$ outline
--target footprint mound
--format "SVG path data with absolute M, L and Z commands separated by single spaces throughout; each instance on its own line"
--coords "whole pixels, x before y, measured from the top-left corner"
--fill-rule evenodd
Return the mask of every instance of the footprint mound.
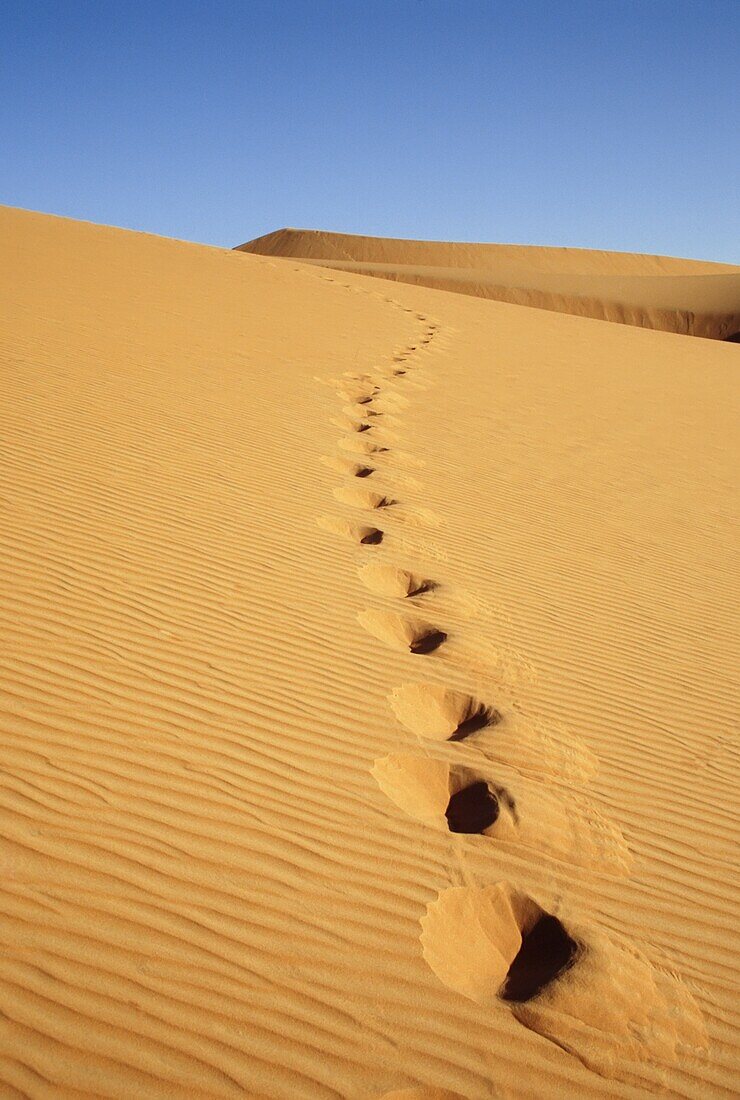
M 424 683 L 402 685 L 389 696 L 390 705 L 401 724 L 419 736 L 440 740 L 462 740 L 486 726 L 494 725 L 502 719 L 499 713 L 471 695 L 437 685 Z
M 424 958 L 439 980 L 458 993 L 482 1005 L 506 1004 L 519 1023 L 576 1055 L 585 1066 L 609 1079 L 615 1077 L 644 1087 L 645 1079 L 640 1068 L 646 1061 L 669 1067 L 683 1056 L 704 1057 L 708 1045 L 700 1009 L 686 986 L 673 974 L 656 967 L 633 942 L 615 933 L 602 931 L 594 924 L 582 925 L 547 912 L 535 900 L 506 882 L 482 887 L 453 887 L 442 891 L 421 920 L 421 941 Z
M 392 754 L 375 763 L 373 775 L 384 794 L 409 816 L 433 827 L 456 833 L 483 835 L 497 842 L 505 841 L 530 850 L 541 861 L 552 858 L 575 866 L 588 867 L 600 875 L 624 876 L 630 871 L 632 856 L 621 833 L 612 825 L 582 796 L 576 797 L 559 786 L 536 781 L 503 764 L 482 762 L 480 766 L 452 763 L 420 754 Z
M 345 415 L 338 415 L 330 418 L 330 422 L 342 431 L 356 431 L 357 422 L 351 418 Z
M 521 945 L 508 970 L 506 980 L 500 992 L 501 998 L 506 1001 L 520 1003 L 528 1001 L 538 994 L 541 990 L 573 964 L 579 951 L 579 945 L 568 933 L 557 917 L 543 912 L 529 930 L 523 934 Z
M 384 794 L 409 816 L 430 826 L 462 834 L 512 835 L 515 829 L 513 800 L 505 789 L 494 785 L 471 768 L 416 754 L 392 754 L 375 762 L 371 773 Z
M 446 640 L 447 634 L 433 625 L 417 618 L 405 618 L 397 614 L 368 609 L 358 615 L 358 621 L 368 632 L 394 649 L 420 654 L 428 654 L 440 647 Z
M 356 477 L 364 478 L 369 476 L 374 472 L 373 468 L 340 456 L 323 456 L 321 460 L 323 464 L 334 471 Z
M 384 536 L 383 531 L 373 526 L 353 523 L 337 517 L 320 517 L 317 521 L 318 525 L 323 529 L 346 538 L 359 544 L 372 545 L 380 544 Z
M 431 590 L 433 586 L 433 582 L 426 580 L 422 577 L 407 570 L 374 562 L 362 567 L 359 571 L 360 580 L 372 592 L 381 596 L 403 598 L 418 595 Z
M 334 497 L 342 503 L 365 509 L 376 509 L 389 506 L 393 502 L 383 493 L 351 485 L 349 486 L 341 486 L 333 490 Z
M 345 387 L 337 391 L 339 397 L 348 404 L 365 405 L 371 403 L 375 394 L 378 392 L 378 387 L 370 385 L 361 385 L 353 388 Z
M 342 413 L 355 422 L 359 420 L 363 420 L 380 417 L 383 414 L 372 409 L 366 405 L 356 404 L 349 404 L 342 407 Z
M 449 777 L 450 767 L 445 761 L 432 759 L 412 754 L 391 754 L 375 762 L 371 773 L 386 797 L 411 817 L 427 825 L 442 829 L 446 828 L 445 809 L 449 801 Z
M 388 448 L 380 444 L 371 442 L 370 440 L 366 439 L 364 434 L 353 433 L 350 437 L 340 440 L 338 446 L 343 450 L 358 454 L 367 455 L 386 452 Z
M 582 950 L 558 918 L 542 909 L 531 897 L 505 882 L 484 887 L 453 887 L 443 891 L 428 907 L 422 922 L 421 943 L 425 959 L 439 979 L 457 992 L 480 1004 L 492 1005 L 499 999 L 519 1003 L 529 1001 L 571 968 Z

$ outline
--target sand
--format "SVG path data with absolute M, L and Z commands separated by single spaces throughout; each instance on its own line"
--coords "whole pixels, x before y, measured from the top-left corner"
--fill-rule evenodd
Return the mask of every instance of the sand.
M 295 258 L 335 269 L 566 313 L 678 333 L 717 339 L 740 339 L 740 267 L 667 257 L 575 249 L 386 239 L 304 230 L 284 229 L 239 246 L 241 251 Z
M 2 807 L 0 1093 L 3 1097 L 505 1098 L 731 1096 L 737 1080 L 737 680 L 736 502 L 737 346 L 342 271 L 283 255 L 252 255 L 2 209 L 0 555 Z M 605 277 L 673 278 L 685 263 L 600 256 Z

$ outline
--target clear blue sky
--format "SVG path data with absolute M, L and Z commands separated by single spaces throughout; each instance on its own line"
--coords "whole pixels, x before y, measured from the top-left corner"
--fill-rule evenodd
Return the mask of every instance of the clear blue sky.
M 228 246 L 286 225 L 395 236 L 565 245 L 656 252 L 740 263 L 740 0 L 244 0 L 240 2 L 177 0 L 5 0 L 0 7 L 0 203 Z

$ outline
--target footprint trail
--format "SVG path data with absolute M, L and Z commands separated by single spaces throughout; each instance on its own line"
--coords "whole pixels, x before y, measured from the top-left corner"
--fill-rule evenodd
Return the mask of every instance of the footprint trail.
M 686 1051 L 700 1052 L 705 1044 L 702 1019 L 689 993 L 676 977 L 655 968 L 639 948 L 600 928 L 598 920 L 572 911 L 566 894 L 546 906 L 514 884 L 498 879 L 492 862 L 492 883 L 445 888 L 421 917 L 422 956 L 436 976 L 452 990 L 494 1011 L 509 1011 L 523 1025 L 558 1045 L 595 1072 L 640 1082 L 640 1064 L 671 1065 Z M 420 753 L 394 753 L 376 761 L 371 772 L 386 797 L 410 818 L 449 834 L 456 845 L 484 844 L 494 860 L 498 844 L 528 860 L 582 868 L 617 878 L 629 875 L 633 858 L 619 829 L 591 805 L 582 791 L 597 763 L 575 738 L 566 743 L 496 701 L 436 681 L 396 685 L 389 695 L 390 709 L 400 725 L 418 737 Z M 407 529 L 438 529 L 443 521 L 422 507 L 406 508 L 399 470 L 424 467 L 418 456 L 397 448 L 398 438 L 386 425 L 400 428 L 415 394 L 426 392 L 429 385 L 416 384 L 441 326 L 415 312 L 422 334 L 371 372 L 348 371 L 335 385 L 341 407 L 339 455 L 323 457 L 324 465 L 349 479 L 332 490 L 336 502 L 344 507 L 376 514 L 388 512 Z M 373 640 L 398 652 L 423 657 L 444 673 L 449 625 L 396 610 L 399 601 L 420 605 L 441 586 L 413 560 L 401 566 L 374 557 L 357 569 L 363 588 L 386 604 L 358 611 L 358 622 Z M 367 547 L 387 545 L 383 530 L 337 516 L 319 520 L 324 529 Z M 480 679 L 481 665 L 469 661 L 468 676 Z M 372 478 L 372 487 L 358 486 L 356 479 Z M 413 314 L 393 298 L 384 302 Z M 429 555 L 444 559 L 443 545 Z M 605 1002 L 603 1010 L 594 1011 L 595 999 Z M 438 757 L 422 746 L 437 746 Z

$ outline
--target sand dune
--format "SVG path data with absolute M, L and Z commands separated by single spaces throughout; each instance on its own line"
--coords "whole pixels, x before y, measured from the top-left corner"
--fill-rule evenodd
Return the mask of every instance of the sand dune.
M 240 250 L 266 255 L 297 258 L 326 267 L 565 313 L 708 338 L 737 339 L 740 334 L 740 267 L 655 256 L 572 249 L 384 239 L 313 231 L 284 229 L 239 246 Z
M 215 249 L 5 209 L 2 225 L 1 710 L 0 1094 L 10 1096 L 354 1098 L 625 1097 L 731 1097 L 738 1074 L 737 985 L 737 554 L 733 528 L 737 456 L 737 347 L 341 271 L 294 258 Z M 603 278 L 717 280 L 716 265 L 594 254 Z M 532 251 L 544 274 L 584 275 L 579 254 Z M 366 262 L 393 264 L 392 241 Z M 447 247 L 463 268 L 472 266 L 464 246 Z

